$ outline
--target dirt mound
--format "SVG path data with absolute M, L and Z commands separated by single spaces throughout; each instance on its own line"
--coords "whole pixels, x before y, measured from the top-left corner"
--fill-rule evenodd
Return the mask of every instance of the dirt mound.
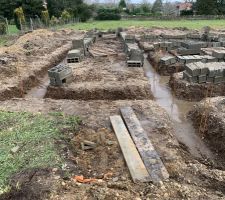
M 213 151 L 220 155 L 221 159 L 224 163 L 225 157 L 225 104 L 225 97 L 217 97 L 213 98 L 208 98 L 204 100 L 199 103 L 190 111 L 189 116 L 192 120 L 194 125 L 201 135 L 203 139 L 207 142 Z
M 129 79 L 125 82 L 126 81 L 119 81 L 97 82 L 84 82 L 77 84 L 71 84 L 67 86 L 69 87 L 55 87 L 49 86 L 47 91 L 46 98 L 61 99 L 88 100 L 112 100 L 135 99 L 152 99 L 153 97 L 150 88 L 149 83 L 146 81 L 141 81 Z

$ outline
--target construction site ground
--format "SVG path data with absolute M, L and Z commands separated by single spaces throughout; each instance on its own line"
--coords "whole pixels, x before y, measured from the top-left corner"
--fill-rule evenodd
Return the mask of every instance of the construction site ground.
M 93 57 L 87 57 L 81 63 L 69 65 L 73 68 L 74 78 L 73 82 L 61 88 L 48 87 L 45 98 L 30 98 L 25 95 L 34 87 L 38 86 L 46 75 L 48 69 L 63 61 L 67 53 L 72 47 L 72 39 L 79 38 L 85 33 L 80 31 L 63 30 L 52 32 L 45 30 L 39 30 L 22 36 L 10 46 L 0 48 L 0 81 L 1 85 L 0 94 L 0 110 L 6 112 L 28 112 L 37 114 L 61 113 L 66 116 L 78 116 L 82 122 L 77 130 L 69 133 L 60 139 L 64 146 L 57 145 L 59 141 L 54 141 L 55 145 L 64 161 L 64 167 L 51 167 L 26 169 L 12 174 L 9 181 L 10 189 L 0 196 L 0 199 L 102 199 L 133 199 L 137 200 L 158 199 L 207 199 L 216 200 L 225 198 L 225 170 L 222 159 L 215 156 L 211 160 L 193 157 L 186 146 L 178 141 L 174 132 L 173 122 L 167 112 L 155 101 L 146 73 L 143 68 L 127 68 L 121 42 L 115 38 L 103 38 L 90 48 Z M 170 175 L 169 179 L 158 184 L 148 183 L 133 183 L 109 119 L 110 116 L 120 114 L 119 108 L 130 105 L 134 110 L 144 129 L 147 133 Z M 85 140 L 92 141 L 98 145 L 89 150 L 82 150 L 81 143 Z M 149 30 L 142 28 L 131 28 L 126 32 L 139 34 Z M 173 34 L 175 30 L 154 28 L 155 33 L 162 32 Z M 212 120 L 224 117 L 224 109 L 220 109 L 221 114 L 216 115 Z M 84 176 L 89 182 L 78 181 L 76 176 Z M 212 100 L 212 106 L 221 99 Z M 215 107 L 211 112 L 215 112 L 220 108 Z M 0 125 L 0 131 L 5 127 Z M 62 135 L 67 131 L 61 130 Z M 178 32 L 190 30 L 177 30 Z

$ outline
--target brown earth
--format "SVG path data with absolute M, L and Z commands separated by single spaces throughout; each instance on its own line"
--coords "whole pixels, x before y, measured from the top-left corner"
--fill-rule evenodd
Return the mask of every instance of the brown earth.
M 217 154 L 218 154 L 222 161 L 224 162 L 225 158 L 225 98 L 223 97 L 217 97 L 213 98 L 208 98 L 200 102 L 190 111 L 189 116 L 192 120 L 194 125 L 201 135 L 203 139 L 207 142 L 213 151 Z
M 53 32 L 46 30 L 38 30 L 31 33 L 28 33 L 22 36 L 12 45 L 8 47 L 0 48 L 0 82 L 1 86 L 0 93 L 0 101 L 14 97 L 22 97 L 25 91 L 36 85 L 38 82 L 38 78 L 46 73 L 49 68 L 54 66 L 62 60 L 66 55 L 66 53 L 72 48 L 71 38 L 79 37 L 83 34 L 77 31 L 73 31 L 67 30 L 63 31 Z
M 82 184 L 74 181 L 74 179 L 63 179 L 63 175 L 59 176 L 60 170 L 53 169 L 47 174 L 38 176 L 34 175 L 25 183 L 26 187 L 22 187 L 20 191 L 12 191 L 11 195 L 15 193 L 21 194 L 20 199 L 29 195 L 24 191 L 34 191 L 34 187 L 38 180 L 39 189 L 33 196 L 37 197 L 43 189 L 43 195 L 35 199 L 121 199 L 214 199 L 224 199 L 225 195 L 225 172 L 219 170 L 211 169 L 195 160 L 184 150 L 180 148 L 174 136 L 169 118 L 165 111 L 158 106 L 154 101 L 149 100 L 129 101 L 125 100 L 115 101 L 88 101 L 56 100 L 46 99 L 42 100 L 34 99 L 15 99 L 4 102 L 0 105 L 0 110 L 39 112 L 44 113 L 61 111 L 66 114 L 79 116 L 83 119 L 83 124 L 78 132 L 75 133 L 68 146 L 66 156 L 68 160 L 67 167 L 74 175 L 82 175 L 87 178 L 98 178 L 97 182 L 89 184 Z M 119 114 L 119 108 L 123 106 L 132 106 L 140 121 L 154 145 L 165 165 L 170 175 L 170 179 L 162 184 L 156 185 L 144 183 L 142 184 L 133 184 L 115 136 L 110 125 L 109 116 Z M 84 140 L 89 140 L 97 143 L 97 147 L 91 150 L 85 151 L 81 150 L 80 143 Z
M 184 70 L 184 66 L 182 64 L 178 63 L 167 65 L 162 65 L 164 64 L 160 63 L 160 59 L 165 56 L 172 56 L 169 53 L 162 50 L 158 50 L 160 51 L 156 51 L 148 53 L 148 57 L 147 58 L 150 63 L 151 63 L 154 68 L 160 75 L 165 76 L 169 76 L 175 73 L 180 72 Z
M 170 79 L 169 84 L 173 91 L 173 92 L 177 98 L 186 100 L 191 101 L 199 101 L 207 97 L 212 97 L 221 96 L 225 95 L 225 84 L 223 83 L 216 84 L 208 83 L 199 84 L 197 83 L 190 83 L 185 80 L 183 80 L 183 74 L 181 73 L 176 73 L 172 75 Z
M 76 115 L 81 117 L 83 123 L 80 127 L 79 131 L 69 134 L 70 138 L 66 140 L 62 151 L 66 161 L 63 169 L 30 169 L 13 175 L 11 180 L 12 190 L 0 198 L 5 200 L 10 199 L 52 199 L 56 200 L 81 199 L 133 199 L 137 200 L 164 199 L 209 199 L 213 200 L 225 199 L 225 171 L 216 169 L 212 161 L 198 161 L 192 157 L 185 147 L 179 144 L 174 136 L 171 120 L 164 110 L 151 100 L 152 96 L 147 79 L 142 68 L 127 68 L 125 62 L 125 56 L 122 51 L 121 43 L 114 38 L 104 40 L 104 38 L 96 43 L 90 50 L 95 58 L 87 58 L 81 63 L 72 65 L 74 76 L 74 82 L 62 88 L 56 89 L 52 95 L 62 98 L 66 90 L 71 87 L 71 90 L 66 93 L 65 98 L 73 98 L 84 99 L 89 101 L 74 100 L 34 99 L 13 99 L 1 102 L 0 110 L 38 112 L 46 114 L 50 112 L 62 112 L 68 115 Z M 71 38 L 79 36 L 83 33 L 72 31 L 66 31 L 52 32 L 41 30 L 26 35 L 21 38 L 13 45 L 6 48 L 10 53 L 4 54 L 5 48 L 0 49 L 0 57 L 9 58 L 3 66 L 0 74 L 2 87 L 0 91 L 0 100 L 23 96 L 27 89 L 38 83 L 39 76 L 46 73 L 49 67 L 61 61 L 63 56 L 71 47 Z M 124 106 L 131 106 L 134 110 L 166 167 L 170 175 L 170 179 L 157 185 L 150 183 L 133 184 L 132 180 L 110 123 L 109 116 L 119 114 L 119 108 Z M 128 31 L 138 34 L 154 30 L 155 34 L 168 33 L 173 34 L 174 30 L 130 28 Z M 73 180 L 74 175 L 82 175 L 86 178 L 97 178 L 96 182 L 89 184 L 82 184 Z M 96 142 L 97 146 L 93 150 L 83 151 L 80 143 L 85 140 Z M 182 34 L 188 30 L 176 30 Z M 108 51 L 111 44 L 112 48 L 108 54 L 103 51 Z M 60 143 L 64 141 L 56 141 L 56 147 Z M 19 74 L 15 69 L 18 64 Z M 16 185 L 19 180 L 21 186 Z M 125 100 L 117 100 L 123 98 Z
M 47 90 L 46 98 L 63 99 L 88 100 L 100 100 L 135 99 L 153 99 L 148 81 L 144 74 L 144 70 L 141 68 L 129 68 L 127 67 L 125 54 L 123 52 L 123 47 L 121 42 L 115 36 L 110 38 L 100 38 L 90 49 L 91 54 L 96 56 L 93 58 L 85 58 L 85 60 L 79 63 L 71 64 L 70 65 L 73 69 L 73 74 L 74 78 L 73 82 L 66 85 L 62 87 L 55 87 L 49 86 Z

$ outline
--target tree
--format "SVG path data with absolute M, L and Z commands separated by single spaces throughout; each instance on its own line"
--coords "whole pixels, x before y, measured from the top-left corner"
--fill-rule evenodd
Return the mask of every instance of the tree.
M 21 7 L 17 8 L 14 10 L 14 17 L 15 23 L 18 29 L 21 30 L 21 24 L 25 22 L 25 18 L 23 10 L 23 8 Z
M 155 14 L 161 14 L 163 10 L 163 7 L 162 0 L 155 0 L 155 1 L 152 8 L 152 13 Z
M 218 10 L 218 14 L 225 14 L 225 0 L 218 0 L 218 5 L 217 3 Z
M 127 7 L 126 4 L 125 0 L 120 0 L 119 4 L 119 8 L 123 9 Z
M 197 14 L 202 15 L 213 15 L 218 13 L 217 4 L 217 0 L 197 0 L 196 2 L 196 6 Z

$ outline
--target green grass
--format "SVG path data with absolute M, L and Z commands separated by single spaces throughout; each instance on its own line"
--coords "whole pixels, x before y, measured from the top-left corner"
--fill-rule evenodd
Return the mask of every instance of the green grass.
M 15 25 L 9 25 L 9 34 L 15 34 L 19 33 L 19 31 L 16 27 Z
M 0 111 L 0 180 L 0 194 L 4 192 L 8 189 L 8 182 L 10 178 L 13 174 L 21 171 L 22 170 L 36 168 L 57 167 L 61 167 L 63 163 L 63 159 L 58 152 L 60 147 L 55 145 L 55 141 L 61 139 L 65 139 L 66 133 L 76 130 L 80 121 L 78 117 L 72 116 L 65 116 L 60 113 L 52 113 L 47 116 L 40 114 L 34 114 L 22 112 L 6 112 Z M 17 146 L 21 147 L 16 153 L 12 153 L 11 149 Z
M 0 47 L 5 45 L 7 42 L 8 41 L 6 37 L 5 36 L 1 36 L 0 39 Z
M 72 28 L 74 29 L 87 30 L 95 28 L 102 29 L 113 29 L 119 27 L 142 26 L 140 27 L 151 27 L 155 26 L 160 27 L 166 27 L 170 28 L 179 27 L 186 27 L 190 29 L 200 29 L 205 26 L 209 26 L 215 28 L 225 28 L 225 20 L 176 20 L 172 21 L 160 20 L 155 21 L 139 20 L 121 20 L 119 21 L 95 21 L 83 23 L 80 23 L 72 25 L 67 25 L 66 27 Z

